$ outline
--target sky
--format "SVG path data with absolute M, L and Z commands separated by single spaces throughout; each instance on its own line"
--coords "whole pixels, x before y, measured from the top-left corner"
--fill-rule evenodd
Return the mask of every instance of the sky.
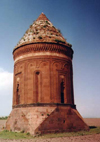
M 86 118 L 90 118 L 92 117 L 96 118 L 100 118 L 100 104 L 99 106 L 100 100 L 100 43 L 99 45 L 100 39 L 100 0 L 0 0 L 0 116 L 5 116 L 9 115 L 12 109 L 13 85 L 13 68 L 14 64 L 12 52 L 14 48 L 17 44 L 26 31 L 33 22 L 33 21 L 37 19 L 39 15 L 43 12 L 56 28 L 60 29 L 63 35 L 67 42 L 71 43 L 74 51 L 73 60 L 73 69 L 74 93 L 75 103 L 78 110 L 81 115 Z

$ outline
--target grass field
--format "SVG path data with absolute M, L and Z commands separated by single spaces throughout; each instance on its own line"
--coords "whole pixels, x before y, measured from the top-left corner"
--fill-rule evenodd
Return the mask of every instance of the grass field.
M 0 139 L 44 139 L 51 138 L 66 137 L 78 136 L 91 135 L 96 134 L 100 134 L 100 118 L 86 118 L 84 119 L 86 123 L 90 126 L 90 130 L 88 131 L 72 132 L 60 133 L 50 134 L 46 134 L 41 136 L 40 134 L 40 136 L 36 136 L 34 137 L 29 134 L 30 133 L 16 132 L 11 132 L 10 130 L 10 132 L 6 130 L 0 132 Z M 2 131 L 2 128 L 5 124 L 6 120 L 0 120 L 0 125 Z
M 6 130 L 2 131 L 0 133 L 0 139 L 32 139 L 33 137 L 28 133 L 23 133 L 19 132 L 21 133 L 17 132 L 10 132 Z
M 41 139 L 50 138 L 64 137 L 79 136 L 89 135 L 96 134 L 100 134 L 100 127 L 93 127 L 91 126 L 89 131 L 85 131 L 73 132 L 59 133 L 55 134 L 57 133 L 53 134 L 47 134 L 40 136 L 42 135 L 38 136 L 34 136 L 36 137 L 30 135 L 29 133 L 17 132 L 11 132 L 10 130 L 10 132 L 6 130 L 0 132 L 0 139 L 34 139 L 32 138 L 36 139 L 39 138 L 37 139 L 41 138 L 39 139 L 43 138 Z

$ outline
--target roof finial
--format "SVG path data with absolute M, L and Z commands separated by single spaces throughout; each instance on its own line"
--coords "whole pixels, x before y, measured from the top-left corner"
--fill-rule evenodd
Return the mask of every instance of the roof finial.
M 38 17 L 36 21 L 39 20 L 49 20 L 43 12 L 42 12 L 39 17 Z

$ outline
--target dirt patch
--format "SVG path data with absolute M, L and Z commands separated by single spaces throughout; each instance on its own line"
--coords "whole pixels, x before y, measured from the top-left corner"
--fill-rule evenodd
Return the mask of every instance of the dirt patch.
M 84 118 L 84 121 L 88 124 L 86 125 L 93 126 L 99 126 L 100 128 L 100 118 Z
M 28 139 L 24 140 L 26 139 L 18 140 L 2 140 L 1 138 L 0 142 L 100 142 L 100 134 L 96 134 L 96 135 L 80 136 L 70 137 L 65 137 L 55 138 L 41 139 L 36 140 L 34 139 L 26 140 Z

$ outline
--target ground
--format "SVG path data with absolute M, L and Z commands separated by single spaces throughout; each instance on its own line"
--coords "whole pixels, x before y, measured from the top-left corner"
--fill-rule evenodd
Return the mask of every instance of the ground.
M 6 120 L 0 120 L 0 132 L 5 125 Z
M 6 140 L 0 139 L 0 142 L 100 142 L 100 134 L 95 134 L 93 135 L 80 136 L 68 137 L 63 137 L 55 138 L 41 139 L 34 139 L 26 140 L 28 139 L 16 140 Z M 100 126 L 100 118 L 84 118 L 85 122 L 90 126 Z M 0 131 L 1 129 L 5 123 L 7 121 L 4 120 L 0 120 Z

